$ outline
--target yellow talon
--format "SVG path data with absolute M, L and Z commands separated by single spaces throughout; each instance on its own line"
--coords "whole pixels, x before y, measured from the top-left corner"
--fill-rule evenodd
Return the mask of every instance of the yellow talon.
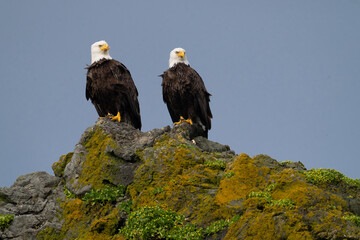
M 186 119 L 186 120 L 181 116 L 180 115 L 180 120 L 179 121 L 174 123 L 174 125 L 180 124 L 181 123 L 186 122 L 192 125 L 193 123 L 191 119 Z
M 192 125 L 193 123 L 191 119 L 187 119 L 183 121 L 190 123 L 188 124 Z
M 108 115 L 104 117 L 99 117 L 99 119 L 107 118 L 111 118 L 112 114 L 108 113 Z
M 116 116 L 112 117 L 111 120 L 115 121 L 116 119 L 119 123 L 121 120 L 120 112 L 118 112 Z
M 175 125 L 182 123 L 184 120 L 184 119 L 181 115 L 180 117 L 180 120 L 178 122 L 174 122 L 174 126 Z

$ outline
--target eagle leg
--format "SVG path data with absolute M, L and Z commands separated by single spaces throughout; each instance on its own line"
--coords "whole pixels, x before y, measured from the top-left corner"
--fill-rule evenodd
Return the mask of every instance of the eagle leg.
M 185 122 L 189 123 L 191 126 L 193 123 L 191 119 L 184 119 L 181 115 L 180 118 L 178 122 L 174 122 L 174 126 L 175 125 Z
M 121 120 L 120 112 L 118 112 L 116 116 L 112 117 L 111 120 L 115 121 L 116 119 L 119 123 Z

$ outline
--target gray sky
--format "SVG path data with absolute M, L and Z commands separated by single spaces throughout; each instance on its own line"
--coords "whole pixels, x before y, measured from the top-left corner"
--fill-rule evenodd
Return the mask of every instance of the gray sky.
M 144 132 L 171 124 L 171 119 L 162 100 L 161 79 L 158 75 L 168 68 L 169 52 L 176 47 L 185 47 L 190 65 L 202 76 L 208 91 L 212 94 L 211 107 L 214 117 L 208 139 L 229 145 L 237 153 L 266 154 L 280 161 L 302 161 L 307 168 L 333 168 L 352 178 L 360 178 L 360 111 L 359 107 L 360 97 L 360 1 L 351 0 L 337 1 L 330 0 L 280 1 L 168 1 L 50 1 L 0 0 L 0 111 L 0 186 L 10 186 L 19 175 L 42 170 L 52 173 L 51 166 L 62 155 L 72 151 L 86 128 L 94 124 L 98 117 L 93 105 L 85 100 L 86 64 L 90 64 L 90 45 L 97 40 L 106 40 L 110 46 L 110 55 L 125 64 L 131 72 L 138 90 Z

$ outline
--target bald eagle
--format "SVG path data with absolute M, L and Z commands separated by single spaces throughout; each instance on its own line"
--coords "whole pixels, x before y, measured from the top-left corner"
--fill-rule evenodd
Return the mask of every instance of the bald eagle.
M 128 69 L 121 63 L 111 58 L 109 54 L 109 45 L 104 41 L 99 41 L 91 45 L 91 65 L 87 68 L 86 99 L 91 101 L 100 117 L 104 117 L 111 116 L 111 120 L 115 120 L 125 122 L 140 130 L 141 128 L 141 121 L 139 104 L 138 99 L 138 92 Z
M 208 132 L 211 128 L 211 121 L 212 115 L 209 104 L 211 95 L 209 93 L 206 89 L 203 81 L 199 74 L 192 68 L 190 66 L 185 54 L 185 50 L 181 48 L 175 48 L 170 52 L 169 67 L 161 76 L 162 80 L 163 100 L 166 104 L 172 120 L 176 124 L 184 121 L 200 126 L 203 132 L 201 135 L 207 138 L 208 136 Z

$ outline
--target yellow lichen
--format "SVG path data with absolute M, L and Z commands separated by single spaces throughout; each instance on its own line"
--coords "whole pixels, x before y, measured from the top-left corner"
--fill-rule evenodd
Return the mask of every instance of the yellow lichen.
M 54 172 L 55 176 L 59 177 L 63 177 L 64 171 L 65 168 L 68 163 L 71 159 L 73 155 L 73 152 L 71 152 L 67 154 L 60 157 L 59 161 L 53 163 L 52 168 Z
M 180 135 L 172 138 L 165 134 L 156 140 L 154 146 L 143 149 L 137 149 L 136 154 L 142 164 L 136 169 L 133 183 L 127 187 L 127 197 L 131 198 L 133 212 L 146 206 L 160 206 L 165 209 L 170 209 L 179 214 L 185 215 L 186 221 L 204 229 L 219 220 L 230 219 L 237 215 L 241 215 L 240 219 L 224 229 L 225 239 L 329 239 L 343 236 L 348 233 L 346 237 L 357 239 L 360 231 L 355 225 L 349 225 L 344 216 L 349 210 L 349 204 L 341 196 L 335 186 L 330 187 L 336 191 L 325 190 L 327 186 L 323 187 L 310 184 L 302 173 L 278 163 L 269 157 L 264 155 L 252 158 L 245 154 L 241 154 L 234 159 L 230 156 L 225 157 L 220 153 L 207 153 L 192 145 Z M 89 206 L 79 199 L 67 199 L 62 203 L 64 224 L 60 234 L 66 239 L 125 239 L 117 233 L 121 218 L 119 210 L 112 204 Z M 84 143 L 87 152 L 84 157 L 83 170 L 80 176 L 80 184 L 90 184 L 96 188 L 103 188 L 103 180 L 111 178 L 112 174 L 116 173 L 116 169 L 110 169 L 115 161 L 122 161 L 106 153 L 109 146 L 116 150 L 115 144 L 111 136 L 107 135 L 99 128 L 94 128 Z M 262 193 L 269 199 L 258 197 L 255 193 Z M 357 196 L 356 189 L 351 192 L 352 196 Z
M 66 199 L 61 205 L 63 209 L 62 217 L 64 221 L 61 231 L 65 239 L 71 239 L 75 238 L 80 239 L 122 239 L 120 235 L 117 235 L 118 229 L 118 222 L 120 221 L 119 214 L 119 210 L 109 203 L 103 206 L 99 204 L 93 205 L 90 207 L 84 203 L 81 199 L 77 198 L 73 199 Z
M 164 141 L 157 141 L 152 151 L 148 152 L 146 150 L 140 155 L 144 164 L 138 168 L 135 176 L 134 183 L 129 186 L 128 190 L 133 200 L 135 208 L 160 204 L 167 208 L 176 210 L 178 213 L 183 214 L 192 219 L 193 223 L 203 224 L 212 220 L 210 217 L 218 208 L 214 201 L 215 192 L 220 181 L 222 170 L 205 165 L 206 160 L 212 161 L 214 154 L 204 154 L 197 148 L 193 147 L 189 147 L 173 139 Z M 161 187 L 162 191 L 154 196 L 154 189 Z M 211 190 L 214 194 L 212 196 L 207 192 Z
M 112 137 L 109 135 L 105 134 L 101 128 L 97 127 L 90 133 L 86 140 L 83 144 L 87 151 L 85 155 L 85 159 L 82 163 L 82 172 L 79 174 L 78 183 L 73 187 L 80 188 L 90 184 L 93 188 L 100 189 L 104 187 L 104 181 L 109 183 L 113 179 L 116 174 L 116 161 L 122 161 L 107 152 L 106 149 L 110 147 L 114 149 L 117 148 Z
M 216 198 L 216 203 L 220 205 L 227 204 L 231 203 L 232 201 L 236 201 L 245 199 L 248 194 L 252 191 L 256 191 L 259 185 L 265 185 L 265 176 L 268 174 L 269 170 L 268 168 L 263 168 L 260 174 L 259 168 L 254 165 L 254 160 L 245 154 L 241 154 L 235 158 L 233 163 L 227 170 L 227 172 L 233 172 L 234 176 L 230 178 L 224 178 L 220 183 L 219 189 Z

